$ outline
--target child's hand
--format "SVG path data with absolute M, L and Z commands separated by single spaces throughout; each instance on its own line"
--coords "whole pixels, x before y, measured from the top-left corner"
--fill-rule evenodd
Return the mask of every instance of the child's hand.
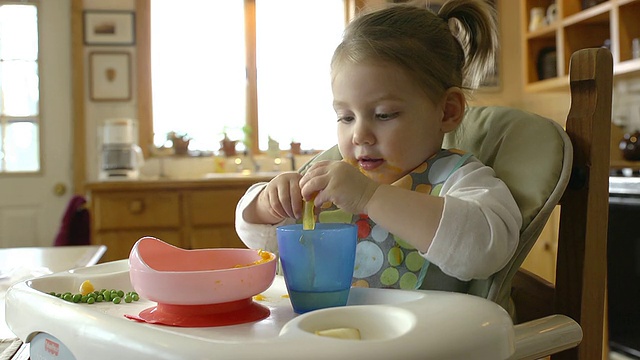
M 299 183 L 301 176 L 298 172 L 286 172 L 278 175 L 270 181 L 260 194 L 257 200 L 257 210 L 264 223 L 277 223 L 286 218 L 292 218 L 297 219 L 302 216 L 302 197 Z
M 355 214 L 366 213 L 366 207 L 369 201 L 380 184 L 370 179 L 363 174 L 356 168 L 343 161 L 323 161 L 313 164 L 300 181 L 301 192 L 304 199 L 310 199 L 312 195 L 317 193 L 314 203 L 318 207 L 327 202 L 331 202 L 339 208 L 345 211 Z

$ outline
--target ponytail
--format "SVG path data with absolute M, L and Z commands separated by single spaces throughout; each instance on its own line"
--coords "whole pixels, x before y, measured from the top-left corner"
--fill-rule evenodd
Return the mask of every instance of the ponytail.
M 450 0 L 441 7 L 438 14 L 449 26 L 453 35 L 461 44 L 464 54 L 464 63 L 462 67 L 463 77 L 467 82 L 466 86 L 476 88 L 483 79 L 493 71 L 498 44 L 496 19 L 497 15 L 495 9 L 484 2 L 469 0 Z
M 454 86 L 469 89 L 475 88 L 493 68 L 498 44 L 495 11 L 485 0 L 448 0 L 436 14 L 425 6 L 424 0 L 419 3 L 415 1 L 410 3 L 396 4 L 384 9 L 359 16 L 348 25 L 345 31 L 342 43 L 336 48 L 331 64 L 333 72 L 343 63 L 348 62 L 354 63 L 376 61 L 396 65 L 408 72 L 418 83 L 433 101 L 438 101 L 447 89 Z

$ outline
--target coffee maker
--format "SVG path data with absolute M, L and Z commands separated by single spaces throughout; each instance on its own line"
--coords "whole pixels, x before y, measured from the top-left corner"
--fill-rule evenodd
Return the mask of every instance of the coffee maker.
M 102 180 L 126 180 L 137 179 L 139 176 L 139 171 L 144 161 L 142 152 L 136 141 L 136 120 L 127 118 L 113 118 L 104 120 L 102 128 L 102 144 L 100 154 L 100 174 L 99 178 Z

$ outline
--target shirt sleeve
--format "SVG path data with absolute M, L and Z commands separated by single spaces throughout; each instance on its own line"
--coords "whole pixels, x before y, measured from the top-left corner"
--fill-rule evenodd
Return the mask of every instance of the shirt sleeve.
M 522 218 L 521 213 L 512 195 L 504 182 L 495 176 L 493 169 L 477 161 L 474 161 L 463 166 L 452 174 L 444 183 L 441 193 L 445 201 L 441 220 L 431 245 L 423 256 L 432 263 L 436 265 L 446 274 L 462 280 L 481 279 L 487 278 L 504 267 L 513 256 L 518 244 Z
M 265 181 L 251 186 L 239 201 L 236 207 L 235 218 L 235 225 L 236 231 L 241 240 L 248 248 L 255 249 L 260 249 L 272 252 L 278 254 L 277 248 L 276 227 L 282 225 L 294 223 L 294 220 L 286 219 L 279 223 L 274 225 L 268 224 L 255 224 L 245 221 L 243 217 L 243 213 L 247 206 L 254 200 L 267 184 Z

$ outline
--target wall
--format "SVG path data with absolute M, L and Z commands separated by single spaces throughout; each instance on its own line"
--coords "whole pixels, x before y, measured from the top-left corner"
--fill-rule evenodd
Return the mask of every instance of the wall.
M 522 82 L 521 67 L 522 59 L 519 33 L 513 29 L 519 29 L 519 1 L 507 0 L 497 0 L 499 18 L 498 19 L 500 46 L 501 46 L 498 61 L 500 81 L 499 89 L 479 90 L 470 101 L 471 105 L 483 106 L 492 105 L 512 106 L 519 107 L 522 94 Z
M 86 141 L 87 146 L 86 151 L 86 178 L 88 182 L 96 180 L 98 176 L 99 142 L 99 131 L 101 122 L 105 119 L 116 117 L 137 118 L 136 77 L 135 69 L 136 59 L 136 46 L 85 46 L 83 50 L 85 62 L 85 115 Z M 93 51 L 125 51 L 131 53 L 132 97 L 130 101 L 116 102 L 99 102 L 91 101 L 89 97 L 89 63 L 88 65 L 89 54 Z M 135 11 L 135 0 L 111 0 L 107 1 L 99 0 L 83 0 L 83 6 L 84 10 L 118 10 Z

